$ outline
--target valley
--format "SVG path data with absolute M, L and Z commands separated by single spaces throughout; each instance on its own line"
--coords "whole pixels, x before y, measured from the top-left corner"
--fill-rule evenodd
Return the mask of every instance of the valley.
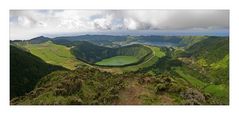
M 11 78 L 18 78 L 11 80 L 11 105 L 17 105 L 76 105 L 139 105 L 145 104 L 148 105 L 229 105 L 229 37 L 207 36 L 120 36 L 98 35 L 83 35 L 81 36 L 76 36 L 49 38 L 42 36 L 30 40 L 18 41 L 11 41 L 11 72 Z M 26 61 L 16 59 L 21 56 L 21 59 L 32 60 L 36 59 L 42 61 L 36 61 L 36 69 L 32 70 L 31 65 L 22 67 L 16 66 L 20 61 L 24 66 Z M 21 75 L 17 75 L 19 68 L 24 69 Z M 30 88 L 24 89 L 29 82 L 33 82 Z M 26 53 L 14 54 L 15 50 Z M 36 75 L 40 70 L 43 74 Z M 28 76 L 21 80 L 21 76 Z M 30 56 L 35 58 L 33 59 L 26 58 Z M 17 82 L 26 84 L 22 86 Z M 17 94 L 17 90 L 22 91 Z

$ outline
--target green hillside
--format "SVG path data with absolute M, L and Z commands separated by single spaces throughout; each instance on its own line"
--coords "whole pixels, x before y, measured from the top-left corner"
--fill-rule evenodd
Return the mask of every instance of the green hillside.
M 204 58 L 206 62 L 210 64 L 218 61 L 225 57 L 228 54 L 229 50 L 229 39 L 227 38 L 216 38 L 212 37 L 201 41 L 193 45 L 187 49 L 186 54 L 195 58 L 198 59 Z
M 39 57 L 46 62 L 50 64 L 62 66 L 69 69 L 73 69 L 77 68 L 78 65 L 82 64 L 82 62 L 76 59 L 74 55 L 71 54 L 70 50 L 71 49 L 62 45 L 57 45 L 53 43 L 50 41 L 47 42 L 38 44 L 30 44 L 24 45 L 25 48 L 29 50 L 32 54 L 37 56 Z
M 207 38 L 209 39 L 202 40 L 202 41 L 195 44 L 187 49 L 185 53 L 183 54 L 182 59 L 185 63 L 189 63 L 191 68 L 197 69 L 199 71 L 204 75 L 209 77 L 204 78 L 205 80 L 213 82 L 219 84 L 223 83 L 227 83 L 228 85 L 229 79 L 229 40 L 226 38 Z
M 199 42 L 205 39 L 209 38 L 209 36 L 182 36 L 180 37 L 181 41 L 179 42 L 179 46 L 183 46 L 187 48 L 193 45 L 194 44 Z
M 180 81 L 174 79 L 174 76 L 163 75 L 157 76 L 144 75 L 140 74 L 135 74 L 131 73 L 118 75 L 100 71 L 96 69 L 83 67 L 73 71 L 57 71 L 47 75 L 39 81 L 35 89 L 23 97 L 15 98 L 11 100 L 11 104 L 23 105 L 27 105 L 31 104 L 36 105 L 69 105 L 67 104 L 74 105 L 113 105 L 111 104 L 121 105 L 130 104 L 128 105 L 147 104 L 160 104 L 164 105 L 173 104 L 202 104 L 206 103 L 208 99 L 204 97 L 203 93 L 196 89 L 189 86 L 180 84 Z
M 83 41 L 85 42 L 78 42 L 78 44 L 74 44 L 73 48 L 71 49 L 72 53 L 73 54 L 79 59 L 92 64 L 104 60 L 102 59 L 110 58 L 114 56 L 133 56 L 140 60 L 140 59 L 145 57 L 146 56 L 150 53 L 152 52 L 149 48 L 145 47 L 142 45 L 132 45 L 116 48 L 111 48 L 100 46 L 87 42 Z
M 17 96 L 21 96 L 30 91 L 33 89 L 38 81 L 39 80 L 44 76 L 49 73 L 56 70 L 61 70 L 64 68 L 60 67 L 51 65 L 46 63 L 38 57 L 35 56 L 30 53 L 11 45 L 10 48 L 10 98 L 16 97 Z
M 144 46 L 150 48 L 152 50 L 152 54 L 151 52 L 150 55 L 145 56 L 147 57 L 141 58 L 143 59 L 142 61 L 141 59 L 142 63 L 139 63 L 128 66 L 120 67 L 113 67 L 115 68 L 109 67 L 110 68 L 104 67 L 104 70 L 111 72 L 120 73 L 129 72 L 136 71 L 140 69 L 149 67 L 155 64 L 158 60 L 166 55 L 164 51 L 163 50 L 162 51 L 160 47 L 152 46 Z
M 154 64 L 161 58 L 165 56 L 165 54 L 159 47 L 147 46 L 148 47 L 152 50 L 153 53 L 151 55 L 147 56 L 143 62 L 144 63 L 140 63 L 140 64 L 129 67 L 122 68 L 122 70 L 127 72 L 128 71 L 138 71 L 136 70 L 152 66 Z
M 201 36 L 131 36 L 121 36 L 117 37 L 113 36 L 97 36 L 86 35 L 78 37 L 61 37 L 49 40 L 48 38 L 42 37 L 35 38 L 33 43 L 26 41 L 11 41 L 11 51 L 11 77 L 11 104 L 14 105 L 100 105 L 136 105 L 140 104 L 150 105 L 154 104 L 161 105 L 229 105 L 229 99 L 229 41 L 229 37 Z M 144 44 L 131 44 L 131 41 L 137 43 L 148 42 Z M 165 45 L 167 41 L 175 45 Z M 162 46 L 158 46 L 161 41 L 165 42 Z M 70 70 L 63 70 L 62 66 Z M 16 48 L 15 46 L 22 48 L 23 49 Z M 58 65 L 62 67 L 54 66 L 52 65 Z
M 51 40 L 54 42 L 54 43 L 68 46 L 74 43 L 81 41 L 87 41 L 98 45 L 105 46 L 113 47 L 116 46 L 116 47 L 124 45 L 129 45 L 129 44 L 137 42 L 138 43 L 148 43 L 152 45 L 164 45 L 169 44 L 169 46 L 173 46 L 188 47 L 204 39 L 211 37 L 212 36 L 162 36 L 158 35 L 140 36 L 133 36 L 129 35 L 123 36 L 102 35 L 81 35 L 79 36 L 67 36 L 57 37 Z
M 181 53 L 176 52 L 177 50 L 173 48 L 160 48 L 165 52 L 166 56 L 161 58 L 153 65 L 149 67 L 143 68 L 137 71 L 136 73 L 145 73 L 155 75 L 159 75 L 164 74 L 173 75 L 177 77 L 177 79 L 182 79 L 188 83 L 192 87 L 199 89 L 207 95 L 213 98 L 208 102 L 211 104 L 228 104 L 229 102 L 229 54 L 229 43 L 227 38 L 208 38 L 203 40 L 196 43 L 184 51 L 181 51 Z
M 189 68 L 194 68 L 194 70 L 199 72 L 200 75 L 205 77 L 197 77 L 198 79 L 211 84 L 204 88 L 205 93 L 206 92 L 213 95 L 215 98 L 214 100 L 220 101 L 224 103 L 229 103 L 229 39 L 227 38 L 208 38 L 191 46 L 186 52 L 190 57 L 185 59 L 191 60 L 190 61 Z
M 77 42 L 77 44 L 73 44 L 73 48 L 71 50 L 72 54 L 73 54 L 79 59 L 89 63 L 94 63 L 102 60 L 103 59 L 111 57 L 116 55 L 114 51 L 110 48 L 99 46 L 91 43 L 89 42 L 84 41 L 80 42 Z

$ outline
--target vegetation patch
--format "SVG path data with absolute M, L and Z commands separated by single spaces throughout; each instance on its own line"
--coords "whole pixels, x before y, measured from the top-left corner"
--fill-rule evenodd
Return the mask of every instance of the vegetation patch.
M 229 87 L 223 84 L 219 84 L 221 85 L 211 85 L 207 86 L 204 90 L 205 92 L 210 94 L 214 97 L 217 97 L 220 102 L 223 103 L 229 103 Z
M 78 59 L 90 64 L 93 64 L 103 60 L 109 58 L 116 56 L 132 56 L 136 57 L 141 63 L 141 60 L 152 53 L 151 49 L 142 45 L 138 44 L 129 45 L 116 48 L 112 48 L 100 46 L 84 41 L 85 42 L 78 42 L 72 45 L 71 51 L 77 58 Z
M 28 52 L 16 47 L 11 45 L 10 48 L 10 93 L 10 98 L 17 97 L 15 96 L 20 96 L 24 95 L 32 90 L 40 79 L 53 71 L 59 70 L 63 70 L 64 68 L 45 63 L 43 60 L 36 56 L 35 56 Z
M 87 35 L 79 37 L 68 37 L 53 39 L 42 37 L 35 38 L 31 40 L 15 41 L 11 42 L 10 53 L 11 60 L 10 67 L 10 88 L 11 100 L 10 104 L 15 105 L 103 105 L 123 105 L 127 104 L 134 105 L 138 104 L 185 105 L 207 105 L 216 104 L 229 105 L 229 42 L 227 38 L 221 37 L 201 36 L 190 36 L 186 37 L 172 36 L 165 37 L 155 36 L 134 36 L 136 37 L 124 36 L 117 37 L 111 36 L 102 36 L 99 38 L 96 36 Z M 167 47 L 150 46 L 154 44 L 163 44 L 160 42 L 172 42 L 175 46 L 166 45 Z M 151 45 L 134 44 L 144 42 Z M 145 42 L 150 40 L 150 43 Z
M 50 41 L 47 42 L 38 44 L 28 44 L 24 46 L 24 47 L 28 49 L 32 54 L 37 56 L 44 60 L 45 62 L 56 65 L 59 65 L 69 69 L 73 69 L 77 68 L 78 65 L 82 64 L 82 62 L 76 59 L 74 55 L 71 54 L 70 50 L 71 49 L 67 47 L 62 45 L 57 45 L 53 43 Z
M 195 87 L 200 88 L 204 88 L 207 84 L 190 75 L 186 73 L 179 68 L 176 68 L 175 71 L 177 73 L 183 78 L 190 83 Z
M 110 58 L 104 59 L 101 61 L 94 64 L 101 65 L 107 65 L 112 66 L 121 65 L 125 65 L 137 62 L 138 60 L 136 57 L 132 56 L 115 56 Z

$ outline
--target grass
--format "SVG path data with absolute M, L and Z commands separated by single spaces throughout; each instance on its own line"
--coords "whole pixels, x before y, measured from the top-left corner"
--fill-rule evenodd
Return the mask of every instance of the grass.
M 211 68 L 215 69 L 224 68 L 224 69 L 228 67 L 229 65 L 228 66 L 229 60 L 229 55 L 227 54 L 223 59 L 215 63 L 211 64 Z
M 76 57 L 70 52 L 70 48 L 66 47 L 62 45 L 57 45 L 49 41 L 50 42 L 47 42 L 39 44 L 31 44 L 25 45 L 25 49 L 26 47 L 32 54 L 37 56 L 44 60 L 46 62 L 55 65 L 59 65 L 69 69 L 73 70 L 79 65 L 84 64 L 84 63 L 76 59 Z M 130 66 L 124 67 L 104 68 L 105 69 L 111 69 L 108 71 L 113 72 L 120 73 L 132 71 L 136 71 L 141 68 L 148 67 L 152 65 L 158 61 L 158 59 L 166 55 L 165 54 L 165 53 L 161 51 L 159 47 L 150 46 L 146 46 L 153 50 L 153 54 L 149 56 L 147 60 L 137 65 Z M 131 56 L 114 56 L 116 57 L 108 58 L 96 63 L 96 64 L 101 65 L 123 65 L 132 63 L 137 61 L 139 60 L 135 57 Z
M 208 86 L 203 90 L 207 93 L 209 93 L 218 98 L 222 101 L 227 102 L 228 102 L 229 94 L 229 90 L 228 86 L 224 85 L 225 84 L 221 84 L 219 85 L 210 85 Z
M 205 92 L 210 93 L 216 95 L 214 96 L 223 97 L 225 94 L 225 92 L 229 92 L 228 91 L 225 85 L 221 84 L 222 85 L 210 85 L 205 88 Z
M 110 58 L 104 59 L 103 60 L 96 63 L 94 64 L 101 65 L 111 65 L 109 66 L 116 65 L 124 65 L 134 63 L 138 61 L 138 59 L 136 57 L 132 56 L 115 56 Z
M 198 88 L 203 89 L 207 84 L 200 80 L 186 73 L 180 68 L 175 68 L 175 72 L 177 73 L 183 78 L 195 87 Z
M 227 85 L 223 84 L 216 85 L 212 84 L 206 83 L 198 79 L 183 71 L 182 68 L 175 68 L 175 72 L 177 72 L 181 77 L 187 81 L 192 85 L 197 88 L 201 89 L 202 90 L 206 93 L 208 93 L 212 95 L 217 98 L 219 102 L 226 103 L 230 102 L 229 101 L 228 98 L 229 100 L 229 89 Z
M 76 68 L 77 66 L 78 65 L 82 63 L 82 62 L 76 59 L 74 55 L 71 54 L 70 49 L 70 48 L 60 45 L 56 45 L 50 41 L 48 42 L 47 42 L 39 44 L 29 44 L 25 46 L 32 54 L 37 56 L 39 57 L 46 62 L 55 65 L 59 65 L 72 70 Z
M 137 65 L 129 66 L 120 68 L 123 72 L 136 71 L 141 68 L 148 67 L 154 64 L 155 63 L 157 63 L 155 62 L 159 59 L 158 58 L 152 57 L 152 59 L 150 59 L 141 63 Z
M 150 48 L 151 48 L 155 55 L 156 56 L 160 58 L 166 55 L 165 54 L 165 53 L 161 51 L 159 47 L 151 46 L 147 46 Z
M 159 47 L 149 46 L 145 46 L 148 47 L 153 51 L 153 53 L 149 59 L 145 61 L 144 62 L 137 65 L 126 67 L 121 68 L 121 70 L 125 72 L 132 71 L 137 71 L 138 69 L 147 67 L 151 66 L 157 62 L 159 58 L 160 58 L 166 55 L 165 54 L 165 53 L 161 51 Z
M 116 73 L 121 73 L 125 72 L 136 71 L 141 68 L 149 67 L 156 63 L 158 60 L 160 58 L 166 55 L 165 54 L 163 51 L 161 51 L 159 47 L 151 46 L 145 46 L 148 47 L 153 51 L 152 55 L 149 55 L 145 61 L 139 64 L 125 67 L 120 67 L 108 68 L 104 68 L 105 70 Z

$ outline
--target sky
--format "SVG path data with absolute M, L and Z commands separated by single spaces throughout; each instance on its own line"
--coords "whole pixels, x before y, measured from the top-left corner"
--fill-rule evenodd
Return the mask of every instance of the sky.
M 212 35 L 227 36 L 229 33 L 229 10 L 10 10 L 10 15 L 9 19 L 10 23 L 10 40 L 24 40 L 33 38 L 39 36 L 55 37 L 60 36 L 70 36 L 90 34 L 99 35 L 165 35 Z

